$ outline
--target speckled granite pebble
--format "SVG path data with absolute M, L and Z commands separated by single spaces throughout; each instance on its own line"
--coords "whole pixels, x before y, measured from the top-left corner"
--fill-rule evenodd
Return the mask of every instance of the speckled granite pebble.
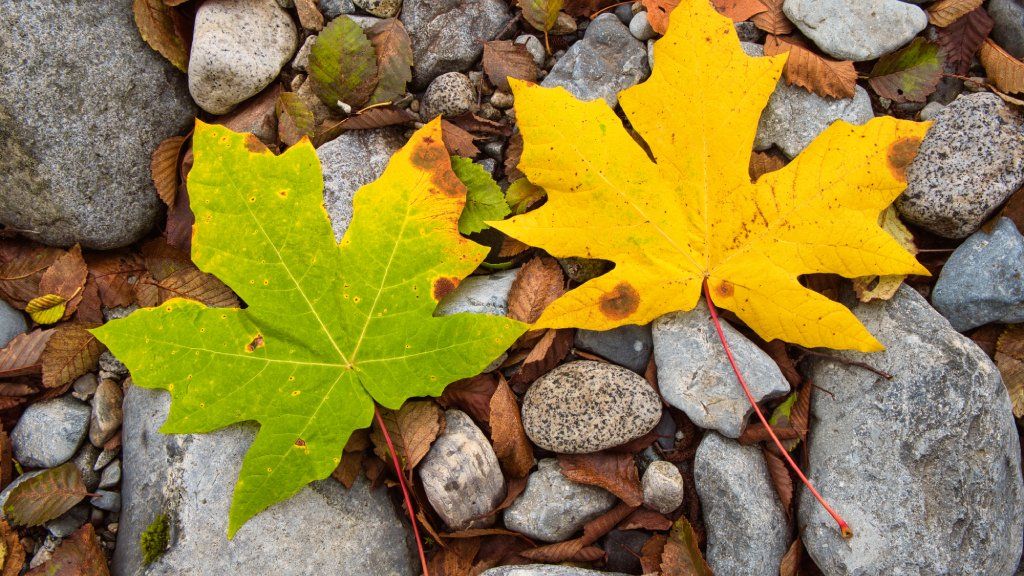
M 661 416 L 661 403 L 657 394 L 645 380 L 632 371 L 615 365 L 592 361 L 576 361 L 561 365 L 538 379 L 529 389 L 523 399 L 522 416 L 526 432 L 532 441 L 542 448 L 560 453 L 589 453 L 619 445 L 644 435 L 656 426 Z
M 563 476 L 557 459 L 551 458 L 539 461 L 537 470 L 529 476 L 526 490 L 504 511 L 504 523 L 507 528 L 521 533 L 531 538 L 547 542 L 557 542 L 570 538 L 588 522 L 612 508 L 617 501 L 616 497 L 602 488 L 573 482 Z
M 466 75 L 459 72 L 449 72 L 439 76 L 431 82 L 422 99 L 421 110 L 421 118 L 426 122 L 431 120 L 437 116 L 452 117 L 468 112 L 472 109 L 476 101 L 476 91 L 472 82 Z
M 402 6 L 402 0 L 353 0 L 353 3 L 370 14 L 382 18 L 392 18 L 398 15 Z
M 206 0 L 196 12 L 189 67 L 189 90 L 197 104 L 211 114 L 224 114 L 239 103 L 256 94 L 274 80 L 296 50 L 298 37 L 296 26 L 290 15 L 273 0 Z
M 1024 184 L 1024 117 L 993 93 L 975 93 L 960 96 L 937 114 L 934 123 L 922 143 L 917 156 L 907 169 L 908 188 L 896 201 L 897 209 L 906 220 L 945 237 L 962 238 L 971 234 L 1014 192 Z

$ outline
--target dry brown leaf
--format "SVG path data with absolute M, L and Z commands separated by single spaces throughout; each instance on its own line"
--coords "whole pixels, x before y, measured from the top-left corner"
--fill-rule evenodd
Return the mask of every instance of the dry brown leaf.
M 69 462 L 58 467 L 47 469 L 32 477 L 24 480 L 11 490 L 3 506 L 4 517 L 15 525 L 26 526 L 37 526 L 58 517 L 81 501 L 89 493 L 82 479 L 81 473 L 74 463 Z
M 990 39 L 986 39 L 980 49 L 979 58 L 990 80 L 1001 90 L 1008 93 L 1024 93 L 1024 63 L 1008 53 Z
M 499 379 L 497 387 L 490 400 L 490 416 L 491 438 L 495 453 L 507 475 L 516 478 L 526 477 L 533 465 L 534 459 L 532 445 L 527 437 L 521 420 L 520 407 L 514 394 L 503 379 Z
M 180 269 L 158 282 L 150 278 L 142 278 L 136 285 L 136 294 L 140 304 L 144 306 L 155 306 L 171 298 L 184 298 L 197 301 L 211 307 L 238 307 L 240 303 L 236 295 L 229 288 L 213 275 L 204 273 L 196 267 Z
M 933 25 L 940 27 L 948 26 L 966 14 L 982 6 L 983 0 L 939 0 L 929 6 L 926 10 L 929 22 Z
M 429 564 L 429 568 L 431 576 L 469 576 L 474 560 L 481 546 L 481 538 L 468 538 L 466 539 L 457 539 L 449 543 L 432 558 Z
M 798 536 L 790 546 L 781 560 L 779 570 L 779 576 L 799 576 L 800 572 L 800 564 L 803 550 L 802 542 Z
M 622 453 L 599 452 L 590 454 L 558 455 L 562 475 L 573 482 L 601 487 L 618 497 L 629 506 L 639 506 L 644 502 L 637 468 L 632 454 Z
M 54 329 L 54 333 L 49 339 L 41 356 L 43 386 L 47 388 L 57 388 L 65 386 L 80 376 L 95 369 L 100 355 L 107 348 L 88 331 L 89 326 L 77 323 L 64 323 Z
M 2 539 L 3 547 L 5 552 L 2 560 L 0 560 L 0 576 L 18 576 L 24 566 L 26 555 L 17 532 L 11 528 L 9 524 L 4 520 L 0 519 L 0 539 Z
M 1008 325 L 996 342 L 995 361 L 1002 375 L 1004 383 L 1009 393 L 1013 409 L 1014 415 L 1019 418 L 1024 417 L 1024 325 Z
M 189 57 L 189 45 L 188 40 L 185 36 L 182 18 L 178 11 L 161 0 L 134 0 L 132 8 L 136 25 L 142 37 L 151 47 L 162 55 L 176 67 L 183 72 L 187 72 Z
M 525 177 L 525 175 L 518 167 L 523 152 L 524 144 L 522 133 L 517 131 L 511 137 L 505 151 L 505 159 L 503 165 L 504 174 L 510 183 Z
M 0 430 L 0 490 L 7 487 L 14 478 L 13 473 L 14 473 L 12 445 L 9 437 L 6 431 Z
M 73 314 L 82 298 L 82 293 L 88 273 L 87 267 L 82 255 L 80 246 L 76 245 L 59 258 L 45 271 L 40 279 L 39 288 L 40 295 L 47 294 L 55 294 L 62 297 L 65 301 L 64 320 Z
M 788 163 L 788 160 L 782 152 L 774 147 L 766 151 L 754 151 L 751 156 L 750 160 L 749 171 L 751 181 L 755 181 L 763 175 L 780 169 Z
M 469 132 L 447 120 L 442 120 L 442 137 L 449 154 L 472 158 L 476 157 L 480 151 L 474 144 L 475 137 Z
M 785 461 L 768 448 L 763 448 L 762 450 L 770 477 L 776 492 L 788 517 L 792 511 L 791 505 L 794 493 L 794 487 L 792 477 Z
M 234 131 L 254 134 L 265 143 L 272 143 L 277 133 L 277 119 L 275 107 L 283 88 L 281 83 L 275 82 L 260 93 L 248 100 L 230 113 L 216 118 L 216 123 L 227 127 Z
M 318 128 L 317 132 L 313 139 L 314 145 L 318 147 L 327 142 L 336 138 L 343 132 L 347 130 L 357 130 L 374 129 L 389 126 L 405 124 L 415 121 L 417 118 L 408 110 L 391 106 L 374 106 L 341 120 L 326 122 Z
M 168 244 L 165 238 L 159 237 L 146 242 L 142 245 L 141 250 L 144 266 L 156 281 L 161 281 L 179 270 L 194 267 L 187 252 Z
M 99 540 L 91 523 L 86 523 L 68 538 L 61 542 L 48 561 L 29 571 L 25 576 L 110 576 L 106 558 Z
M 511 258 L 523 253 L 530 248 L 530 246 L 516 239 L 507 236 L 503 238 L 502 244 L 497 255 L 500 258 Z
M 742 22 L 748 20 L 754 15 L 767 11 L 767 7 L 759 0 L 712 0 L 712 3 L 718 12 L 729 18 L 735 22 Z
M 475 422 L 485 425 L 489 425 L 490 409 L 490 401 L 498 386 L 498 377 L 491 373 L 484 373 L 474 377 L 457 381 L 447 386 L 438 401 L 445 408 L 455 407 L 468 414 Z
M 574 336 L 572 329 L 548 329 L 526 357 L 518 371 L 513 374 L 510 383 L 514 388 L 522 388 L 553 368 L 568 354 L 572 347 Z
M 169 244 L 188 252 L 191 248 L 192 227 L 195 221 L 194 215 L 190 207 L 189 197 L 186 183 L 182 182 L 175 197 L 175 204 L 168 208 L 164 234 Z
M 786 17 L 782 10 L 784 0 L 761 0 L 761 3 L 765 5 L 766 11 L 753 16 L 752 20 L 758 28 L 770 34 L 778 36 L 792 33 L 795 28 L 791 21 Z
M 398 410 L 381 409 L 381 415 L 404 470 L 412 470 L 425 457 L 434 441 L 444 429 L 444 414 L 438 405 L 432 400 L 416 400 L 407 402 Z M 391 458 L 387 444 L 378 424 L 375 421 L 371 435 L 375 453 L 382 461 L 391 462 Z
M 857 73 L 852 62 L 832 60 L 815 52 L 798 40 L 773 35 L 769 35 L 766 39 L 763 52 L 768 56 L 789 52 L 789 57 L 783 69 L 784 78 L 788 84 L 799 86 L 820 96 L 840 99 L 851 98 L 855 95 Z
M 596 13 L 621 3 L 621 0 L 565 0 L 562 10 L 571 16 L 592 18 Z
M 495 40 L 484 43 L 482 62 L 483 69 L 491 83 L 495 86 L 506 91 L 511 90 L 508 78 L 518 79 L 533 82 L 537 80 L 538 74 L 538 67 L 524 44 L 514 43 L 510 40 Z
M 679 4 L 680 0 L 641 0 L 641 1 L 647 12 L 649 22 L 654 30 L 660 34 L 665 34 L 669 24 L 669 16 L 672 10 Z
M 661 562 L 667 540 L 667 536 L 663 534 L 655 534 L 642 546 L 640 560 L 643 574 L 660 574 Z
M 451 122 L 478 137 L 484 138 L 491 137 L 509 137 L 512 132 L 512 128 L 509 124 L 495 121 L 484 118 L 470 112 L 467 112 L 456 116 L 449 118 Z
M 376 88 L 370 98 L 370 103 L 381 103 L 397 100 L 405 94 L 407 85 L 412 78 L 413 55 L 410 38 L 404 25 L 398 18 L 389 18 L 379 21 L 367 30 L 367 35 L 376 50 L 377 64 Z
M 179 174 L 179 160 L 182 147 L 187 140 L 188 136 L 173 136 L 162 141 L 152 153 L 150 167 L 152 181 L 161 200 L 168 206 L 173 206 L 180 181 Z
M 295 7 L 298 15 L 299 21 L 303 29 L 317 32 L 323 29 L 324 25 L 324 17 L 319 9 L 317 0 L 295 0 Z
M 987 13 L 984 8 L 977 8 L 945 27 L 938 30 L 935 41 L 944 49 L 946 66 L 955 73 L 967 76 L 974 57 L 993 28 L 994 23 Z
M 315 128 L 315 120 L 314 115 L 299 96 L 291 92 L 281 92 L 276 107 L 276 113 L 278 117 L 278 138 L 285 146 L 292 146 L 304 137 L 313 135 Z
M 134 301 L 134 293 L 132 287 L 135 281 L 145 270 L 144 264 L 135 254 L 123 252 L 103 252 L 86 255 L 86 259 L 91 279 L 96 285 L 103 305 L 109 307 L 121 307 L 131 305 Z
M 982 228 L 991 233 L 991 228 L 1002 216 L 1011 219 L 1019 230 L 1024 229 L 1024 187 L 1013 194 L 1000 211 L 997 217 L 992 219 Z
M 664 515 L 647 508 L 639 508 L 633 512 L 615 528 L 619 530 L 633 530 L 638 529 L 652 531 L 662 531 L 669 530 L 672 526 L 672 521 Z
M 39 283 L 46 270 L 60 257 L 66 252 L 58 248 L 40 247 L 24 252 L 18 257 L 0 266 L 0 296 L 11 305 L 17 308 L 24 309 L 28 302 L 39 295 Z
M 555 258 L 537 256 L 527 262 L 521 268 L 510 289 L 509 294 L 508 316 L 512 318 L 528 324 L 535 322 L 547 306 L 565 292 L 565 282 L 562 270 Z
M 681 517 L 676 522 L 665 544 L 660 567 L 662 576 L 712 576 L 712 572 L 701 554 L 695 532 L 685 517 Z
M 0 378 L 8 378 L 41 373 L 41 357 L 48 341 L 54 333 L 54 329 L 36 329 L 30 332 L 21 334 L 12 339 L 7 346 L 0 350 Z
M 365 454 L 361 451 L 346 452 L 342 454 L 341 461 L 330 475 L 349 490 L 353 486 L 362 468 L 362 461 Z

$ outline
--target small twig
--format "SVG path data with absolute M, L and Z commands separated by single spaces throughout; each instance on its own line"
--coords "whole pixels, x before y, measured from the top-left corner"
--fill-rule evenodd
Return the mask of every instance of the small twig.
M 887 380 L 892 380 L 894 375 L 876 368 L 866 363 L 847 359 L 820 352 L 797 345 L 794 345 L 798 348 L 805 354 L 830 360 L 838 363 L 855 367 L 871 372 Z
M 405 481 L 404 474 L 391 438 L 387 428 L 375 403 L 374 408 L 374 414 L 377 422 L 388 447 L 404 499 L 407 512 L 411 523 L 423 573 L 423 576 L 430 576 L 424 548 L 422 543 L 414 510 L 412 501 Z
M 729 362 L 752 408 L 773 441 L 790 467 L 826 511 L 836 522 L 844 539 L 850 539 L 854 534 L 846 522 L 824 499 L 793 460 L 790 455 L 774 432 L 771 426 L 758 405 L 739 369 L 728 343 L 718 315 L 717 309 L 712 300 L 711 292 L 706 280 L 703 285 L 705 300 L 720 340 Z

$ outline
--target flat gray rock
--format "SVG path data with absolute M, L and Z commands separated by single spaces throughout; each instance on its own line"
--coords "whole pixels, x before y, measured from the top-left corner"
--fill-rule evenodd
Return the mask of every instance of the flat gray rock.
M 824 52 L 840 60 L 862 61 L 875 59 L 904 45 L 925 28 L 928 22 L 926 13 L 915 5 L 897 0 L 787 0 L 783 5 L 784 14 Z
M 489 569 L 480 574 L 480 576 L 627 576 L 626 574 L 595 571 L 576 567 L 538 564 L 532 565 L 506 566 Z
M 226 537 L 231 496 L 243 457 L 254 437 L 256 426 L 234 425 L 209 434 L 166 436 L 157 431 L 166 416 L 171 399 L 166 392 L 130 386 L 125 397 L 125 406 L 122 510 L 112 566 L 114 576 L 224 576 L 228 575 L 275 576 L 307 576 L 311 574 L 358 574 L 362 576 L 412 576 L 417 573 L 405 531 L 384 489 L 373 490 L 361 479 L 349 491 L 332 479 L 312 483 L 290 499 L 273 506 L 249 520 L 230 541 Z M 138 540 L 143 530 L 161 514 L 167 514 L 171 525 L 169 550 L 155 562 L 143 568 Z
M 856 125 L 864 124 L 874 117 L 869 96 L 863 88 L 857 85 L 853 99 L 837 99 L 821 97 L 798 86 L 792 86 L 782 80 L 778 84 L 762 113 L 754 145 L 756 150 L 765 150 L 775 143 L 788 157 L 793 158 L 798 154 L 832 123 L 840 119 Z
M 142 41 L 133 20 L 130 0 L 91 2 L 0 0 L 0 191 L 0 223 L 20 231 L 29 238 L 53 245 L 108 249 L 130 244 L 152 229 L 163 211 L 150 179 L 150 156 L 161 140 L 188 130 L 196 111 L 185 87 L 185 77 Z
M 506 494 L 505 483 L 498 460 L 488 439 L 467 414 L 451 408 L 445 412 L 446 426 L 418 467 L 421 485 L 431 505 L 452 531 L 491 526 L 495 518 L 486 516 L 496 509 Z
M 951 238 L 963 238 L 976 231 L 1003 202 L 1024 183 L 1024 117 L 992 93 L 974 93 L 960 96 L 938 113 L 915 158 L 906 171 L 908 187 L 895 203 L 901 215 L 907 220 L 940 235 Z
M 994 22 L 994 26 L 992 30 L 992 37 L 999 45 L 1018 59 L 1024 58 L 1024 4 L 1019 0 L 992 0 L 988 3 L 987 10 Z
M 30 404 L 25 410 L 11 433 L 11 440 L 14 458 L 25 468 L 50 468 L 58 466 L 73 458 L 88 432 L 91 410 L 88 404 L 82 403 L 69 395 L 65 395 L 51 400 Z
M 800 494 L 799 519 L 806 549 L 825 574 L 844 576 L 875 574 L 977 574 L 1007 576 L 1013 574 L 1021 554 L 1024 519 L 1019 441 L 1007 392 L 997 368 L 975 343 L 958 333 L 914 290 L 904 285 L 891 300 L 856 305 L 852 312 L 887 349 L 875 354 L 832 352 L 843 358 L 864 362 L 895 376 L 887 381 L 867 371 L 831 360 L 814 361 L 810 375 L 816 386 L 830 392 L 813 394 L 808 477 L 849 524 L 856 535 L 849 541 L 841 539 L 832 520 L 805 490 Z
M 652 352 L 653 346 L 650 325 L 625 325 L 606 331 L 599 331 L 579 329 L 576 333 L 574 344 L 576 348 L 595 354 L 612 362 L 641 374 L 646 370 Z
M 643 503 L 649 508 L 663 514 L 668 514 L 674 511 L 684 502 L 684 481 L 679 470 L 675 464 L 664 460 L 659 460 L 651 463 L 644 472 L 642 479 Z
M 506 0 L 406 0 L 400 17 L 410 36 L 414 59 L 412 88 L 423 89 L 436 77 L 446 72 L 465 71 L 481 56 L 484 42 L 494 40 L 513 17 Z
M 569 539 L 588 522 L 614 507 L 617 501 L 616 497 L 602 488 L 573 482 L 563 476 L 557 459 L 550 458 L 539 461 L 537 470 L 529 475 L 526 489 L 504 512 L 504 521 L 506 528 L 523 534 L 530 538 L 548 542 L 557 542 Z
M 196 103 L 210 114 L 224 114 L 241 102 L 258 93 L 275 79 L 297 49 L 298 35 L 296 26 L 290 15 L 273 0 L 206 0 L 196 12 L 189 65 L 189 90 Z
M 620 445 L 644 435 L 656 426 L 662 414 L 660 399 L 652 387 L 642 378 L 632 371 L 612 364 L 582 360 L 562 364 L 536 380 L 525 394 L 522 406 L 522 419 L 525 430 L 530 439 L 541 448 L 563 454 L 590 453 Z
M 25 333 L 28 326 L 24 314 L 11 306 L 4 301 L 0 299 L 0 348 L 5 347 L 12 339 L 21 334 Z
M 581 100 L 603 99 L 612 107 L 617 106 L 617 93 L 646 79 L 650 72 L 645 44 L 633 37 L 628 28 L 613 14 L 605 12 L 590 22 L 583 39 L 575 42 L 555 64 L 541 83 L 545 87 L 562 87 Z
M 368 130 L 356 130 L 343 132 L 339 137 L 324 144 L 317 149 L 317 154 L 322 166 L 324 181 L 324 203 L 330 217 L 336 240 L 340 241 L 352 218 L 352 204 L 354 196 L 359 188 L 377 179 L 383 172 L 392 156 L 405 142 L 398 128 Z
M 1001 217 L 990 234 L 980 230 L 969 237 L 953 253 L 946 262 L 932 291 L 932 303 L 957 331 L 962 332 L 992 322 L 1016 323 L 1024 321 L 1024 238 L 1010 219 Z
M 667 403 L 684 411 L 695 424 L 702 428 L 716 430 L 729 438 L 738 438 L 753 410 L 729 363 L 709 313 L 702 298 L 691 311 L 671 313 L 656 319 L 652 326 L 655 359 L 660 393 Z M 773 360 L 763 351 L 724 320 L 723 329 L 733 353 L 754 398 L 758 401 L 779 397 L 789 392 L 790 386 Z
M 735 441 L 711 432 L 705 435 L 696 453 L 693 470 L 695 486 L 701 502 L 707 533 L 706 560 L 716 576 L 778 576 L 780 560 L 789 547 L 789 528 L 785 513 L 772 485 L 762 453 L 757 447 L 740 445 Z
M 457 287 L 443 298 L 439 303 L 435 315 L 442 316 L 460 313 L 473 313 L 505 316 L 508 311 L 508 298 L 511 287 L 518 273 L 518 267 L 485 275 L 475 276 L 464 279 Z

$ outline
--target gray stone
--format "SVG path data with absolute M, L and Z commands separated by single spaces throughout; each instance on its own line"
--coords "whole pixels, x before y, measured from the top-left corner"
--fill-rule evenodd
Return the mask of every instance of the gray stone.
M 1019 0 L 991 0 L 988 4 L 987 10 L 994 22 L 992 37 L 999 45 L 1018 59 L 1024 58 L 1024 4 Z
M 114 488 L 120 483 L 121 477 L 121 465 L 120 460 L 116 460 L 103 469 L 98 486 L 101 488 Z
M 121 511 L 121 494 L 115 491 L 101 490 L 97 490 L 94 495 L 90 500 L 92 506 L 101 510 L 117 513 Z
M 384 171 L 392 154 L 405 143 L 398 128 L 346 131 L 337 138 L 320 146 L 316 151 L 322 166 L 324 181 L 324 201 L 336 239 L 340 241 L 352 218 L 352 203 L 354 195 L 359 188 L 377 179 Z
M 3 512 L 3 508 L 12 490 L 22 483 L 30 479 L 43 473 L 46 470 L 41 470 L 37 471 L 24 473 L 18 476 L 0 492 L 0 518 L 6 518 Z
M 120 384 L 113 380 L 105 379 L 99 384 L 92 402 L 92 412 L 90 421 L 89 438 L 91 443 L 97 447 L 101 447 L 120 429 L 123 417 L 122 404 L 123 395 Z
M 593 361 L 574 361 L 559 366 L 542 376 L 533 383 L 523 398 L 522 419 L 526 433 L 535 444 L 547 450 L 566 454 L 589 453 L 620 445 L 644 435 L 657 425 L 662 413 L 660 397 L 645 380 L 630 370 L 611 364 Z
M 98 381 L 95 373 L 89 372 L 77 378 L 72 385 L 72 395 L 76 398 L 83 401 L 88 401 L 95 393 L 98 387 Z
M 91 410 L 89 406 L 69 396 L 65 395 L 48 401 L 33 403 L 27 407 L 11 433 L 14 457 L 23 466 L 29 468 L 51 468 L 67 462 L 74 456 L 87 433 Z
M 663 398 L 669 404 L 684 411 L 697 426 L 707 429 L 713 429 L 730 438 L 738 438 L 753 410 L 729 363 L 709 313 L 702 298 L 692 311 L 667 314 L 654 321 L 652 329 L 659 387 Z M 724 320 L 722 325 L 728 342 L 754 397 L 758 402 L 782 396 L 789 392 L 790 386 L 773 360 L 763 351 Z
M 538 68 L 542 68 L 546 57 L 546 52 L 542 42 L 537 37 L 532 35 L 525 34 L 517 37 L 514 42 L 517 44 L 523 44 L 533 59 Z
M 5 347 L 12 339 L 21 334 L 25 333 L 28 327 L 27 323 L 23 314 L 2 300 L 0 300 L 0 348 Z
M 46 523 L 45 526 L 51 535 L 56 538 L 65 538 L 69 536 L 82 526 L 89 520 L 90 512 L 90 507 L 88 503 L 80 503 L 69 510 L 57 518 Z
M 896 201 L 896 207 L 905 219 L 940 235 L 952 238 L 963 238 L 976 231 L 1003 202 L 1024 183 L 1024 117 L 992 93 L 975 93 L 960 96 L 939 113 L 923 141 L 915 158 L 906 170 L 908 188 Z
M 603 545 L 607 558 L 603 569 L 630 574 L 642 574 L 642 569 L 639 554 L 643 547 L 651 539 L 651 533 L 639 530 L 624 530 L 614 529 L 605 538 Z
M 230 541 L 226 538 L 228 514 L 233 490 L 242 459 L 254 437 L 256 426 L 233 425 L 208 434 L 166 436 L 157 431 L 167 415 L 170 399 L 166 392 L 130 386 L 126 391 L 125 406 L 122 509 L 112 567 L 114 576 L 216 576 L 235 574 L 302 576 L 313 574 L 358 574 L 368 576 L 411 576 L 416 573 L 403 527 L 384 489 L 371 490 L 362 478 L 349 491 L 332 479 L 312 483 L 291 498 L 273 506 L 249 520 Z M 159 514 L 167 514 L 171 525 L 169 550 L 155 562 L 143 568 L 139 543 L 140 535 Z
M 944 265 L 932 292 L 932 303 L 957 331 L 963 332 L 982 325 L 994 322 L 1013 323 L 1024 322 L 1024 239 L 1010 218 L 1001 218 L 990 233 L 980 230 L 969 237 L 953 253 Z
M 758 45 L 764 41 L 765 37 L 765 32 L 759 29 L 754 22 L 748 21 L 735 23 L 734 26 L 741 43 L 758 43 Z
M 421 117 L 426 122 L 438 116 L 453 117 L 469 112 L 474 106 L 477 99 L 476 90 L 472 82 L 466 75 L 459 72 L 448 72 L 437 77 L 431 82 L 424 95 L 421 104 Z
M 805 492 L 800 495 L 799 518 L 805 547 L 818 566 L 828 575 L 897 574 L 980 574 L 999 576 L 1012 575 L 1021 554 L 1024 519 L 1019 441 L 1007 393 L 997 368 L 975 343 L 956 332 L 915 290 L 903 285 L 892 300 L 855 305 L 852 312 L 887 349 L 876 354 L 836 353 L 841 359 L 861 361 L 895 376 L 891 381 L 835 360 L 814 361 L 810 376 L 816 387 L 830 391 L 813 395 L 809 461 L 810 481 L 849 523 L 855 534 L 851 540 L 843 540 L 826 512 Z
M 926 13 L 917 6 L 896 0 L 787 0 L 782 7 L 785 15 L 824 52 L 840 60 L 862 61 L 875 59 L 904 45 L 925 28 L 928 22 Z
M 563 476 L 557 459 L 550 458 L 539 461 L 537 470 L 529 475 L 526 490 L 504 511 L 504 521 L 506 528 L 519 532 L 530 538 L 547 542 L 559 542 L 570 538 L 587 523 L 615 506 L 617 499 L 613 494 L 601 488 L 572 482 Z
M 414 58 L 413 80 L 412 84 L 415 89 L 423 89 L 437 76 L 446 72 L 467 70 L 481 56 L 484 42 L 495 39 L 512 17 L 508 3 L 503 0 L 406 0 L 401 18 L 410 36 Z
M 564 566 L 540 564 L 534 564 L 532 565 L 504 566 L 490 569 L 481 573 L 480 576 L 627 576 L 627 574 L 603 572 L 568 566 Z
M 501 90 L 497 90 L 490 96 L 490 104 L 495 108 L 499 110 L 506 110 L 512 108 L 514 101 L 514 96 L 509 92 Z
M 402 0 L 353 0 L 353 3 L 367 12 L 377 17 L 384 18 L 392 18 L 397 16 L 401 10 L 402 6 Z
M 642 11 L 633 16 L 628 26 L 631 34 L 639 40 L 645 42 L 656 37 L 657 34 L 649 21 L 646 11 Z
M 465 279 L 452 291 L 443 298 L 438 305 L 435 315 L 442 316 L 460 313 L 473 313 L 503 316 L 508 313 L 508 298 L 511 287 L 520 269 L 516 268 L 486 275 L 469 277 Z
M 617 93 L 644 80 L 650 73 L 645 44 L 631 35 L 629 30 L 614 14 L 604 13 L 590 23 L 582 40 L 576 42 L 557 61 L 541 84 L 546 87 L 561 86 L 581 100 L 590 100 L 602 98 L 612 107 L 617 106 Z
M 780 560 L 789 547 L 789 525 L 783 508 L 775 492 L 761 450 L 753 446 L 742 446 L 736 442 L 712 432 L 705 435 L 696 453 L 693 470 L 695 486 L 701 502 L 707 533 L 706 560 L 716 576 L 778 576 Z
M 275 79 L 296 50 L 298 38 L 297 28 L 290 15 L 273 0 L 206 0 L 196 12 L 189 66 L 189 90 L 196 103 L 211 114 L 224 114 L 241 102 L 258 93 Z
M 120 380 L 126 377 L 129 373 L 128 368 L 108 350 L 100 355 L 98 362 L 100 379 L 115 379 Z
M 419 466 L 421 485 L 432 507 L 453 531 L 490 526 L 495 518 L 488 515 L 495 510 L 505 496 L 505 481 L 498 461 L 490 442 L 467 414 L 451 408 L 445 412 L 446 428 L 434 443 Z
M 929 121 L 934 120 L 945 107 L 945 105 L 939 102 L 929 102 L 918 114 L 919 119 L 923 121 Z
M 79 469 L 83 482 L 88 490 L 94 490 L 98 487 L 101 479 L 101 474 L 96 467 L 99 457 L 103 453 L 100 449 L 87 442 L 85 442 L 76 454 L 70 461 Z
M 650 326 L 626 325 L 606 331 L 578 330 L 575 336 L 575 347 L 599 356 L 641 374 L 645 371 L 652 351 L 653 345 Z
M 163 210 L 149 177 L 150 154 L 164 138 L 184 132 L 193 121 L 194 107 L 185 87 L 184 77 L 142 40 L 133 20 L 130 0 L 90 2 L 0 0 L 0 135 L 0 223 L 22 232 L 25 236 L 51 245 L 69 246 L 79 242 L 85 248 L 106 249 L 129 245 L 152 229 Z
M 319 0 L 320 8 L 326 20 L 331 20 L 343 14 L 351 14 L 355 12 L 356 8 L 353 0 Z
M 292 60 L 290 66 L 295 70 L 305 72 L 308 70 L 309 57 L 312 47 L 314 46 L 318 36 L 314 34 L 309 36 L 305 39 Z
M 675 510 L 682 504 L 684 497 L 684 481 L 679 470 L 673 463 L 659 459 L 648 466 L 642 477 L 642 488 L 644 504 L 649 508 L 663 514 L 668 514 Z
M 550 35 L 567 35 L 576 33 L 579 28 L 575 19 L 575 18 L 564 12 L 558 12 L 554 23 L 550 31 Z
M 100 471 L 114 460 L 120 453 L 120 447 L 101 451 L 93 467 L 93 471 Z
M 858 85 L 855 90 L 853 99 L 837 99 L 821 97 L 798 86 L 791 86 L 783 80 L 778 83 L 761 116 L 754 146 L 758 150 L 765 150 L 775 143 L 790 159 L 797 155 L 831 124 L 837 120 L 843 120 L 856 125 L 864 124 L 873 118 L 872 106 L 867 92 Z
M 616 6 L 613 12 L 624 25 L 628 26 L 635 14 L 632 8 L 632 3 L 627 2 L 620 5 Z

